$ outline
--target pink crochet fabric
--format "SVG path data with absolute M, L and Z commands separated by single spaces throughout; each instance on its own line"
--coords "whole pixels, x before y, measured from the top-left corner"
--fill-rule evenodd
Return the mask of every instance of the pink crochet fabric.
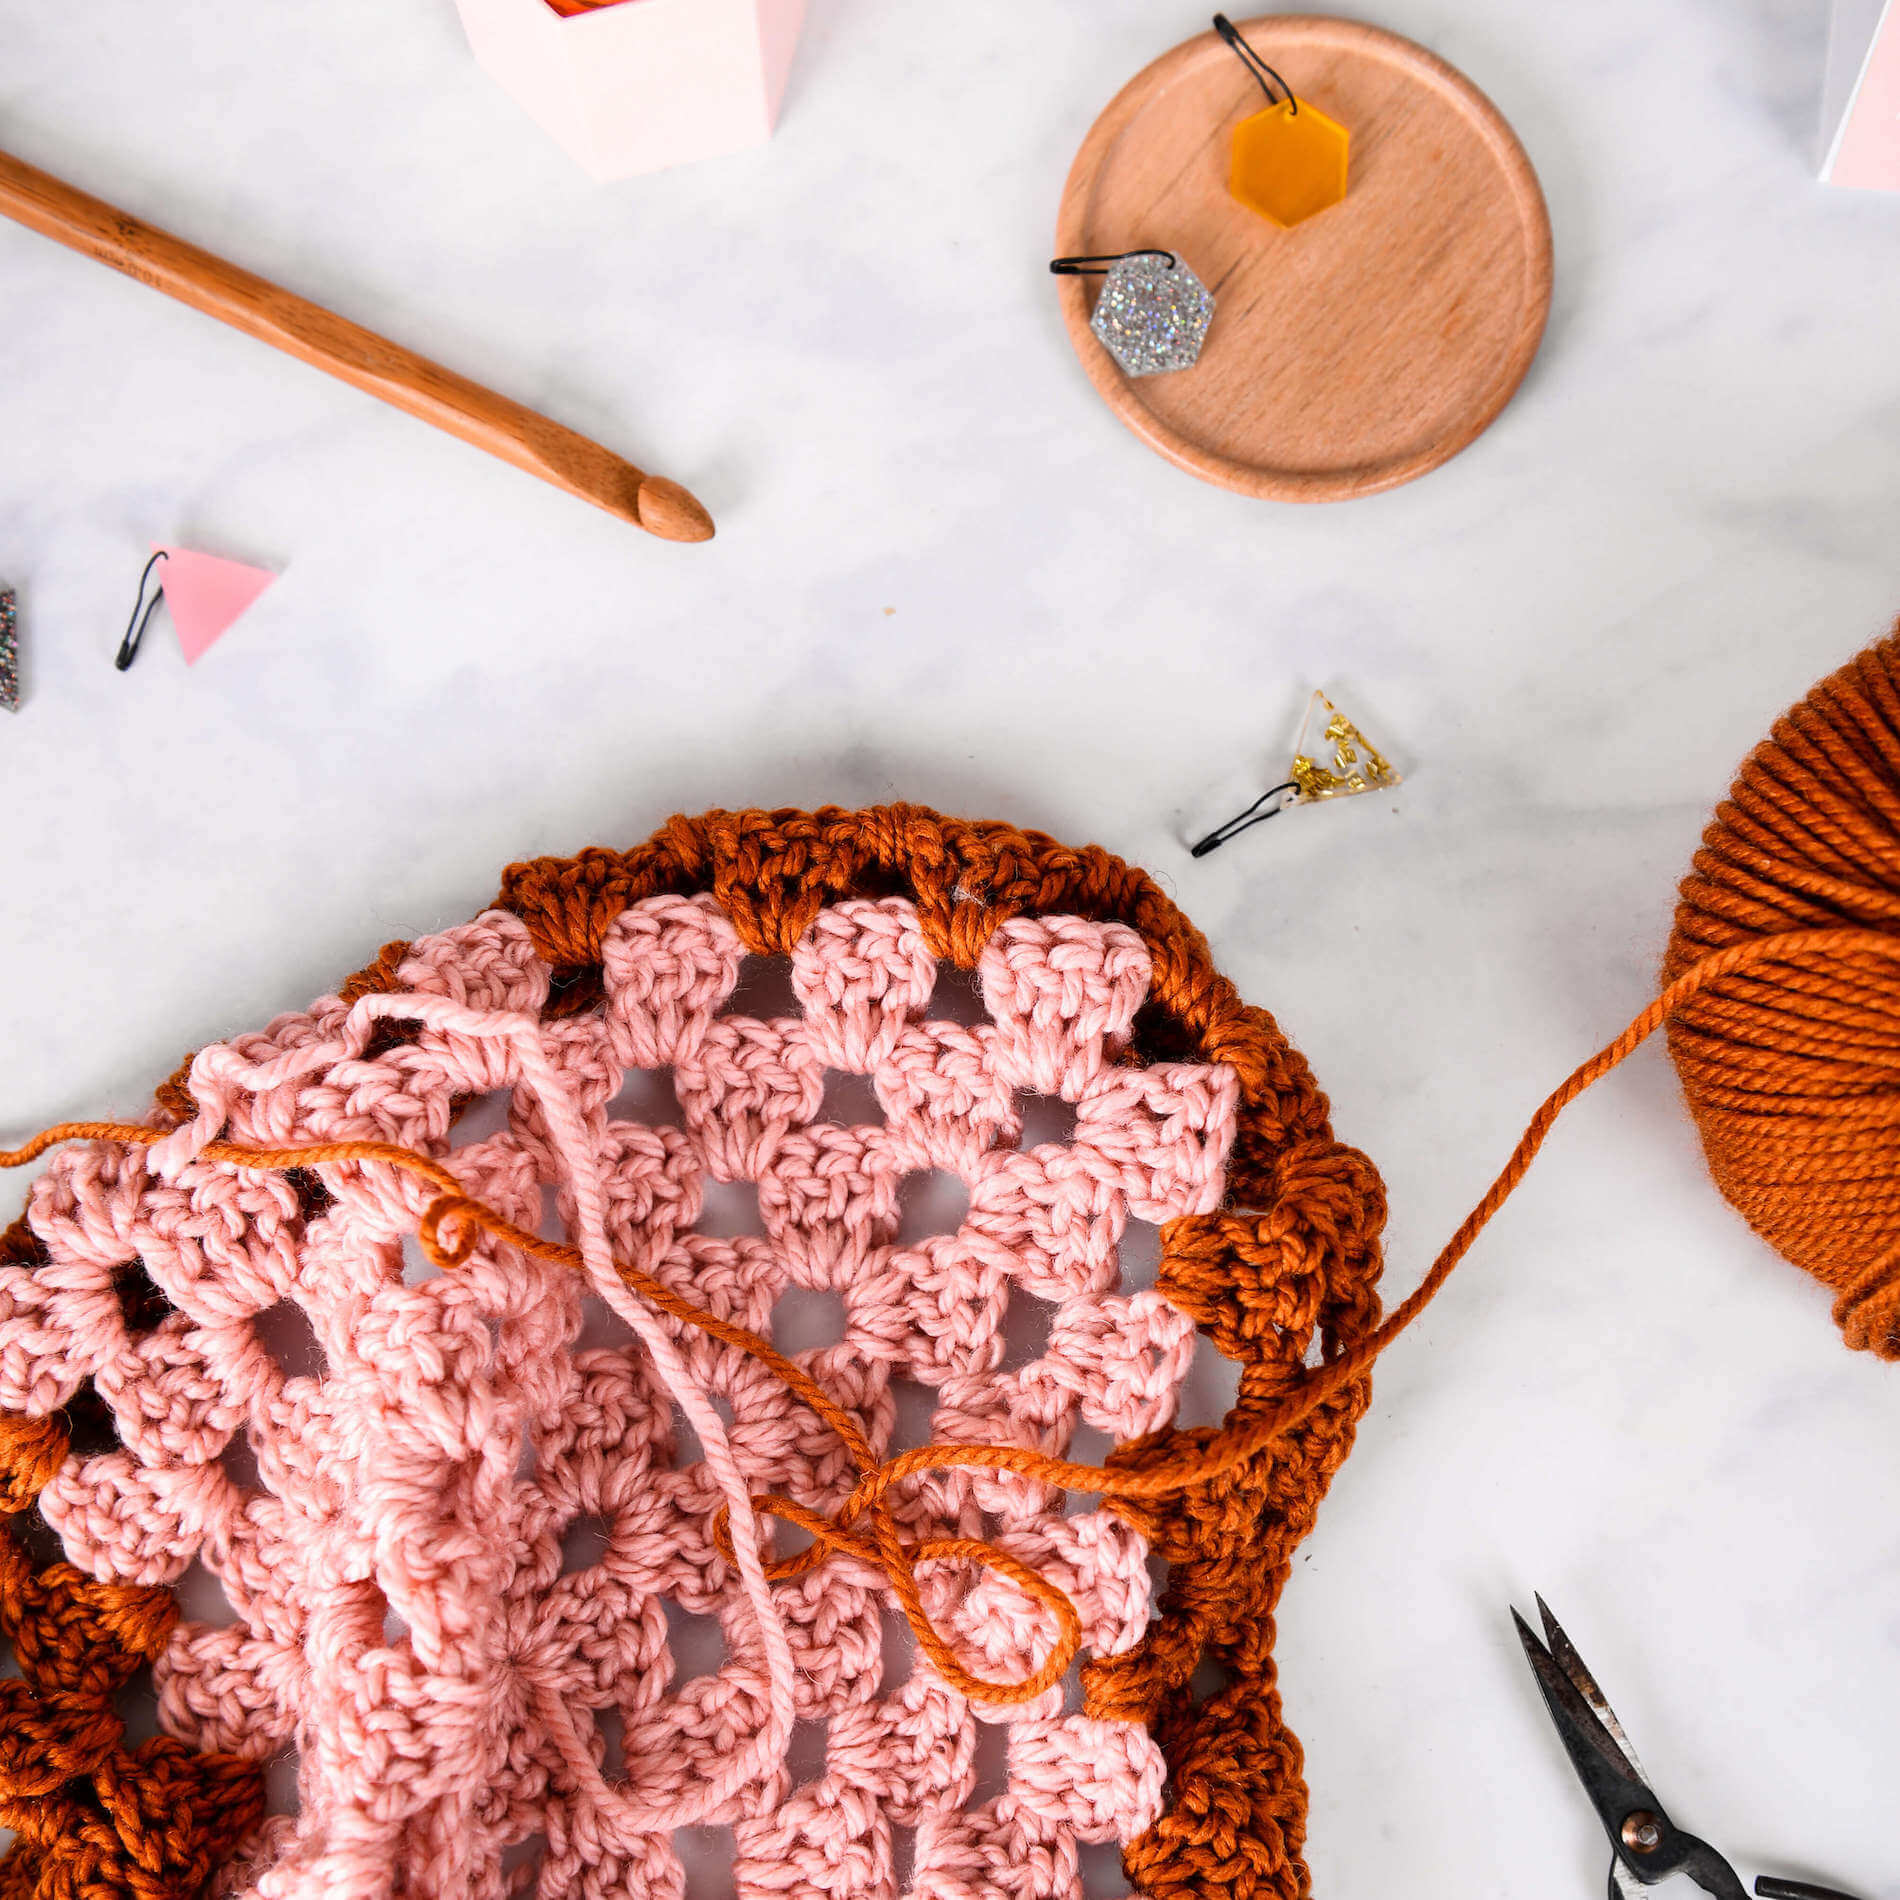
M 300 1812 L 270 1823 L 235 1879 L 258 1896 L 681 1895 L 675 1827 L 730 1825 L 740 1900 L 771 1894 L 893 1895 L 909 1829 L 912 1892 L 940 1900 L 1077 1894 L 1077 1846 L 1133 1840 L 1160 1812 L 1164 1763 L 1144 1727 L 1067 1712 L 1062 1687 L 1019 1709 L 974 1707 L 895 1643 L 884 1578 L 849 1558 L 771 1585 L 758 1560 L 794 1543 L 745 1504 L 766 1489 L 833 1511 L 856 1477 L 843 1447 L 754 1358 L 647 1308 L 610 1269 L 617 1257 L 755 1332 L 793 1287 L 839 1297 L 842 1337 L 798 1357 L 887 1452 L 906 1393 L 927 1388 L 932 1437 L 1066 1450 L 1080 1424 L 1125 1441 L 1169 1424 L 1194 1347 L 1193 1323 L 1154 1291 L 1121 1289 L 1123 1224 L 1210 1212 L 1219 1204 L 1238 1086 L 1226 1067 L 1123 1064 L 1130 1024 L 1149 987 L 1149 952 L 1125 926 L 1046 916 L 1003 923 L 979 965 L 987 1020 L 968 1027 L 930 1013 L 938 971 L 907 900 L 847 901 L 821 912 L 791 958 L 800 1014 L 767 1021 L 725 1011 L 743 962 L 734 929 L 713 899 L 658 897 L 626 910 L 608 936 L 600 1007 L 545 1019 L 550 972 L 504 912 L 413 945 L 395 994 L 319 1004 L 197 1057 L 189 1086 L 203 1113 L 156 1148 L 68 1150 L 36 1186 L 29 1216 L 52 1264 L 0 1270 L 0 1409 L 44 1415 L 92 1380 L 115 1415 L 124 1450 L 70 1457 L 41 1500 L 72 1561 L 98 1579 L 170 1583 L 197 1560 L 221 1582 L 236 1620 L 181 1625 L 159 1667 L 162 1725 L 193 1744 L 260 1758 L 300 1750 Z M 1152 1613 L 1147 1548 L 1130 1524 L 1022 1478 L 961 1472 L 916 1481 L 895 1500 L 906 1533 L 988 1536 L 1054 1580 L 1075 1602 L 1096 1655 L 1130 1649 Z M 442 1156 L 471 1193 L 522 1225 L 573 1236 L 588 1279 L 485 1240 L 457 1273 L 425 1274 L 404 1249 L 431 1191 L 382 1165 L 325 1166 L 320 1183 L 195 1159 L 217 1132 L 253 1146 L 382 1139 Z M 1049 1652 L 1055 1624 L 1007 1581 L 970 1563 L 924 1566 L 926 1604 L 969 1668 L 1014 1680 Z M 934 1170 L 961 1177 L 970 1205 L 958 1229 L 899 1245 L 901 1183 Z M 706 1181 L 757 1183 L 761 1234 L 698 1233 Z M 826 1071 L 870 1077 L 883 1121 L 848 1127 L 824 1115 Z M 638 1120 L 617 1104 L 630 1071 L 670 1071 L 679 1122 Z M 1022 1148 L 1023 1098 L 1044 1093 L 1074 1105 L 1072 1139 Z M 1008 1725 L 1003 1791 L 972 1805 L 979 1723 Z M 274 1355 L 300 1313 L 322 1351 L 321 1376 L 288 1376 Z M 458 1109 L 509 1090 L 506 1128 L 453 1147 Z M 715 1620 L 724 1656 L 708 1673 L 685 1675 L 675 1656 L 697 1619 Z M 136 1262 L 177 1310 L 143 1331 L 124 1282 Z M 1029 1362 L 1005 1364 L 1011 1302 L 1047 1320 Z M 720 1505 L 732 1507 L 733 1560 L 712 1539 Z M 570 1570 L 562 1550 L 591 1528 L 597 1549 Z

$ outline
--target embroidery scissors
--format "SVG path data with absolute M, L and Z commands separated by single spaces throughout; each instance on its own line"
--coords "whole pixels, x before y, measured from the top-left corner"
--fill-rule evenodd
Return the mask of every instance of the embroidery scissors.
M 1546 1637 L 1541 1642 L 1514 1608 L 1512 1613 L 1521 1643 L 1566 1750 L 1601 1819 L 1613 1850 L 1608 1886 L 1609 1900 L 1640 1900 L 1643 1890 L 1679 1873 L 1717 1900 L 1747 1900 L 1747 1891 L 1730 1863 L 1706 1842 L 1675 1827 L 1658 1800 L 1620 1722 L 1570 1640 L 1540 1596 L 1536 1599 Z M 1851 1900 L 1837 1891 L 1805 1883 L 1761 1877 L 1754 1886 L 1760 1900 Z

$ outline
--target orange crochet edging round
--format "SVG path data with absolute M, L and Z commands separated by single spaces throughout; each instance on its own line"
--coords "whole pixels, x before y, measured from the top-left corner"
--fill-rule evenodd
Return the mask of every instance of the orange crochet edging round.
M 554 972 L 547 1014 L 569 1016 L 601 1000 L 601 941 L 625 909 L 651 895 L 712 893 L 752 955 L 787 955 L 823 907 L 848 897 L 908 896 L 933 953 L 969 970 L 1001 923 L 1022 914 L 1068 914 L 1125 923 L 1143 938 L 1154 965 L 1150 998 L 1135 1021 L 1136 1057 L 1229 1064 L 1240 1079 L 1240 1114 L 1223 1211 L 1165 1225 L 1156 1286 L 1240 1369 L 1238 1401 L 1222 1427 L 1160 1434 L 1111 1454 L 1109 1465 L 1157 1494 L 1105 1500 L 1140 1529 L 1169 1572 L 1154 1623 L 1134 1651 L 1083 1666 L 1086 1711 L 1148 1725 L 1170 1771 L 1163 1817 L 1124 1854 L 1128 1878 L 1154 1900 L 1220 1895 L 1296 1900 L 1310 1890 L 1302 1855 L 1307 1803 L 1298 1743 L 1282 1721 L 1272 1654 L 1274 1610 L 1292 1560 L 1371 1395 L 1367 1370 L 1341 1362 L 1370 1350 L 1377 1327 L 1383 1187 L 1367 1159 L 1333 1141 L 1311 1072 L 1264 1011 L 1248 1008 L 1214 967 L 1205 940 L 1145 875 L 1095 847 L 1073 850 L 1041 835 L 900 806 L 863 811 L 719 813 L 673 820 L 643 846 L 510 866 L 495 907 L 515 913 Z M 1293 1416 L 1219 1475 L 1184 1489 L 1167 1469 L 1261 1428 L 1290 1407 Z M 220 1858 L 235 1849 L 254 1818 L 202 1827 L 216 1804 L 179 1790 L 175 1826 L 220 1836 Z M 408 944 L 394 943 L 341 987 L 344 1000 L 393 989 Z M 156 1092 L 162 1117 L 175 1124 L 194 1115 L 186 1064 Z M 1203 1659 L 1223 1671 L 1223 1687 L 1199 1700 L 1192 1682 Z M 1314 1348 L 1339 1385 L 1312 1401 Z M 122 1593 L 162 1607 L 167 1632 L 176 1614 L 163 1590 Z M 169 1897 L 191 1892 L 196 1881 L 141 1890 Z M 379 1035 L 398 1043 L 410 1032 L 392 1024 Z

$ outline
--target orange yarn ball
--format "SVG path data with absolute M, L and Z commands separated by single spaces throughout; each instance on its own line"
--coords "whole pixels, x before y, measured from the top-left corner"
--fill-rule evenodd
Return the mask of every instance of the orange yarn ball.
M 1835 1317 L 1851 1346 L 1900 1359 L 1900 970 L 1893 959 L 1846 947 L 1802 962 L 1767 962 L 1722 977 L 1681 1005 L 1668 1021 L 1670 1047 L 1717 1185 L 1763 1239 L 1836 1292 Z M 1819 684 L 1748 759 L 1707 830 L 1681 893 L 1664 979 L 1668 981 L 1714 950 L 1784 932 L 1843 926 L 1900 935 L 1900 633 L 1895 633 Z

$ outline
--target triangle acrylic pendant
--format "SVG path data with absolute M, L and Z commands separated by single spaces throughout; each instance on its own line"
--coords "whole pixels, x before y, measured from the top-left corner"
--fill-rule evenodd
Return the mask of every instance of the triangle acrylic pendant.
M 193 664 L 239 619 L 272 584 L 278 576 L 266 570 L 175 546 L 154 546 L 154 553 L 165 555 L 161 571 L 162 590 L 186 661 Z
M 1192 846 L 1190 855 L 1201 859 L 1235 836 L 1290 807 L 1355 796 L 1399 786 L 1402 776 L 1323 692 L 1313 692 L 1286 780 Z

